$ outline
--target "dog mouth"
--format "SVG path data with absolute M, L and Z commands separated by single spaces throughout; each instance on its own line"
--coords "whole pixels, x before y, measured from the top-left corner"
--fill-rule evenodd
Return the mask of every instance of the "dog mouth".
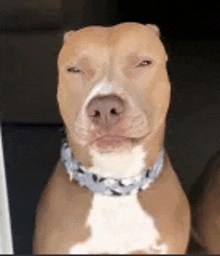
M 95 144 L 97 147 L 102 148 L 109 148 L 107 147 L 115 148 L 128 145 L 128 144 L 131 145 L 139 142 L 142 138 L 130 138 L 125 136 L 113 135 L 106 135 L 101 137 L 100 137 L 94 140 L 93 140 L 91 144 Z

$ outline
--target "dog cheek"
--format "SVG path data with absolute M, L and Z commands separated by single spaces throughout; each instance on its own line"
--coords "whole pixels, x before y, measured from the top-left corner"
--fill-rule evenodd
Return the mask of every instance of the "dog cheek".
M 69 126 L 72 122 L 72 120 L 74 116 L 74 112 L 73 103 L 71 99 L 71 95 L 65 86 L 59 85 L 58 87 L 57 96 L 57 100 L 58 104 L 59 112 L 60 113 L 63 120 L 66 126 Z
M 155 108 L 155 112 L 154 119 L 155 117 L 154 123 L 155 125 L 160 123 L 163 122 L 166 117 L 169 106 L 170 92 L 170 86 L 168 82 L 164 82 L 163 85 L 162 83 L 159 90 L 159 86 L 154 92 L 152 96 L 154 103 Z M 160 99 L 158 102 L 158 98 L 160 98 Z
M 82 103 L 81 101 L 82 95 L 82 89 L 83 87 L 81 79 L 79 76 L 69 75 L 63 74 L 61 73 L 59 77 L 58 96 L 58 101 L 59 103 L 64 101 L 64 102 L 70 104 L 68 105 L 73 107 L 74 104 L 74 109 Z

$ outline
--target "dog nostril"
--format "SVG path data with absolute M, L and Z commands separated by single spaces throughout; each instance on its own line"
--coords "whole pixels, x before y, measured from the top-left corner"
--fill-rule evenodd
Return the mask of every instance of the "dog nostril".
M 96 110 L 94 116 L 95 117 L 100 117 L 100 111 Z
M 111 109 L 110 113 L 113 114 L 117 114 L 117 112 L 114 107 L 113 109 Z

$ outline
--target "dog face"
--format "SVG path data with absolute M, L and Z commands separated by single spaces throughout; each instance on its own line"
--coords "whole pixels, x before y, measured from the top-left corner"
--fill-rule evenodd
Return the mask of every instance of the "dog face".
M 165 119 L 170 99 L 170 86 L 166 68 L 167 55 L 159 37 L 159 29 L 154 25 L 143 25 L 136 23 L 125 23 L 110 27 L 89 27 L 76 31 L 71 31 L 65 34 L 64 43 L 58 58 L 59 83 L 57 96 L 59 105 L 60 112 L 67 129 L 68 136 L 71 142 L 82 148 L 92 148 L 100 152 L 121 151 L 131 149 L 134 145 L 143 144 L 147 145 L 157 133 L 159 129 L 164 129 Z

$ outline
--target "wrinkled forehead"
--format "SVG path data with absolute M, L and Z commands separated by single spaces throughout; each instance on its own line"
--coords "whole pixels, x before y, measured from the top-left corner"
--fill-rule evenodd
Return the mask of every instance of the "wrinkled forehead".
M 75 57 L 75 58 L 80 57 L 84 55 L 91 55 L 102 58 L 112 55 L 117 56 L 125 56 L 130 54 L 145 55 L 161 59 L 166 59 L 166 53 L 162 43 L 158 35 L 153 31 L 149 30 L 146 26 L 139 24 L 133 24 L 127 25 L 119 25 L 112 27 L 88 27 L 71 33 L 64 43 L 59 55 L 59 62 L 67 61 Z

